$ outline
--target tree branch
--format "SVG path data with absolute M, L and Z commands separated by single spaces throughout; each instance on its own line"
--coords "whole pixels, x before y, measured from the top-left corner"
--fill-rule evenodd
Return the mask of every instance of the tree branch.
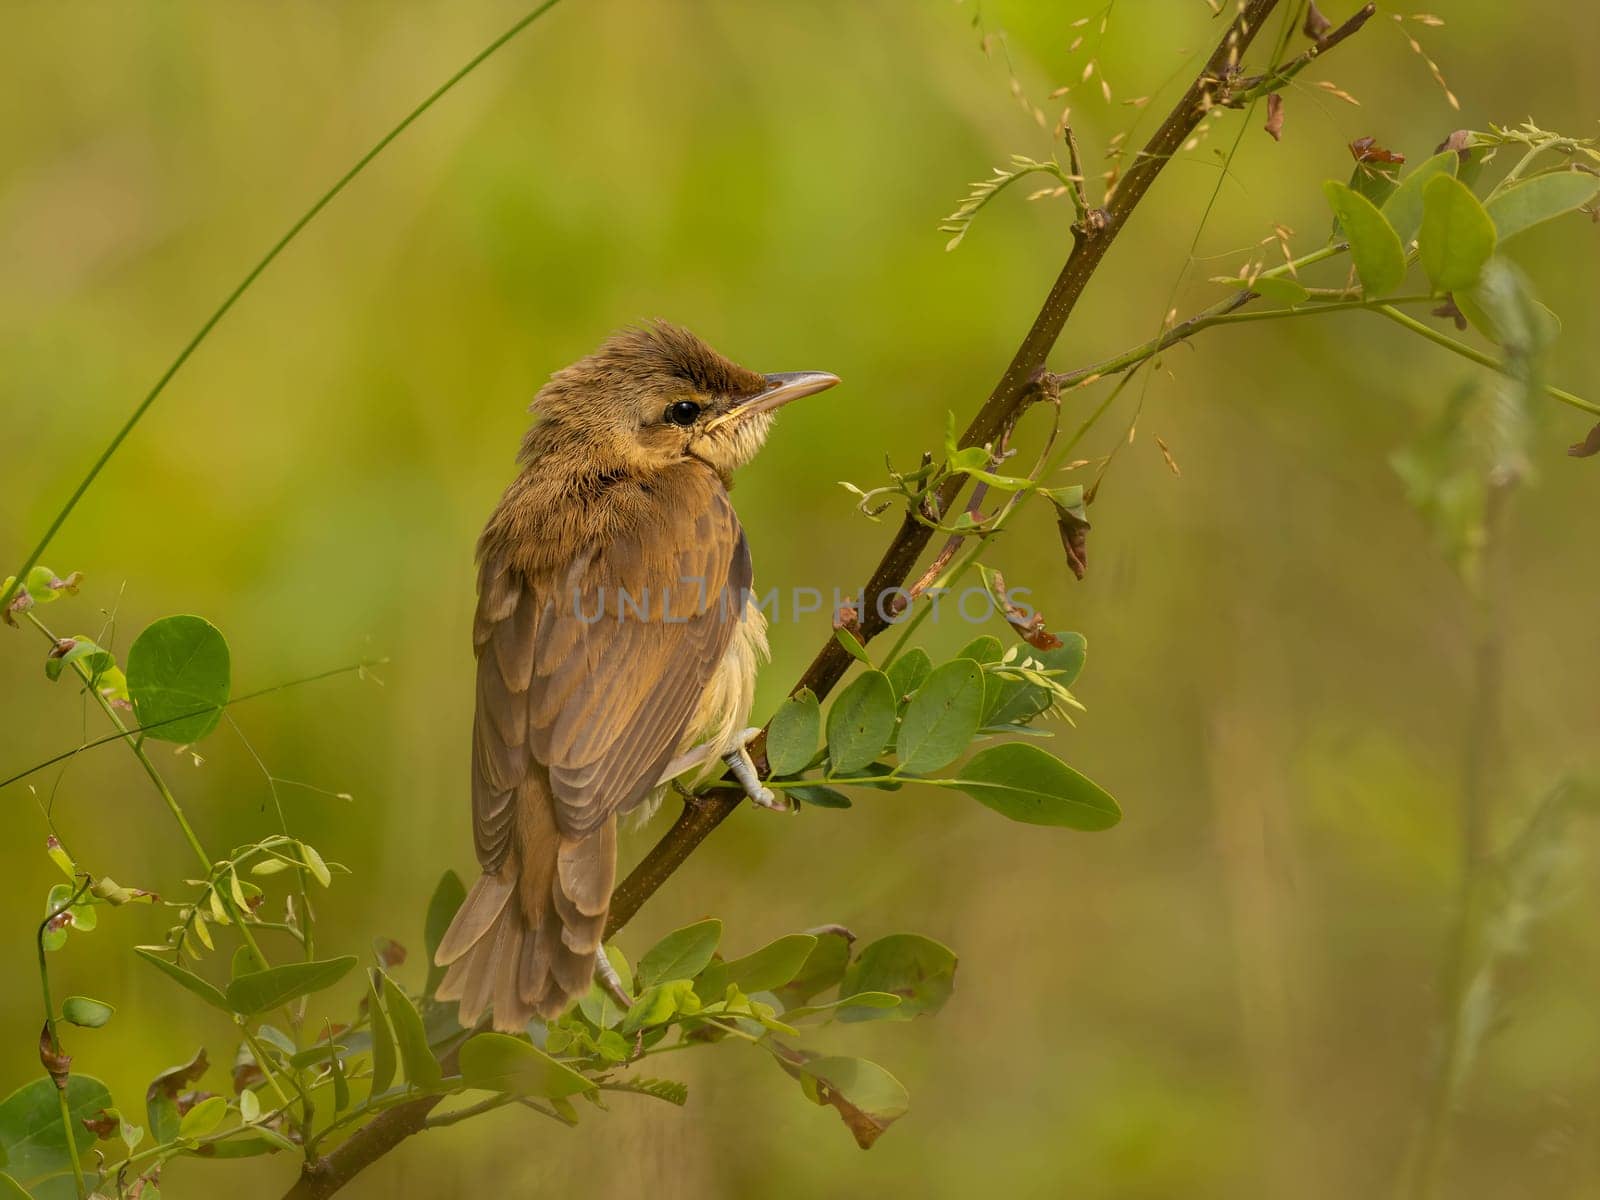
M 1035 397 L 1050 353 L 1087 286 L 1125 224 L 1166 165 L 1211 110 L 1228 105 L 1239 87 L 1239 62 L 1280 0 L 1241 0 L 1234 18 L 1207 62 L 1140 152 L 1105 204 L 1073 225 L 1073 247 L 1029 330 L 985 402 L 960 438 L 961 447 L 995 445 Z M 687 799 L 677 820 L 614 892 L 605 937 L 621 929 L 744 797 L 740 789 L 720 788 Z M 424 1097 L 383 1112 L 308 1168 L 283 1200 L 324 1200 L 407 1138 L 428 1128 L 427 1117 L 442 1097 Z M 931 539 L 932 528 L 907 515 L 861 592 L 869 600 L 860 616 L 860 639 L 867 642 L 890 625 L 886 602 L 911 574 Z M 836 639 L 829 639 L 792 690 L 808 688 L 822 698 L 839 682 L 853 660 Z M 931 500 L 939 514 L 950 510 L 966 480 L 956 475 L 942 483 Z M 1242 294 L 1227 303 L 1236 307 L 1252 297 Z M 764 743 L 759 739 L 750 749 L 760 759 Z M 1180 339 L 1195 329 L 1170 331 Z
M 1104 220 L 1083 220 L 1073 227 L 1073 248 L 1024 339 L 993 390 L 959 440 L 962 447 L 992 444 L 1021 414 L 1072 311 L 1114 241 L 1163 168 L 1180 149 L 1206 114 L 1229 99 L 1242 57 L 1279 0 L 1245 0 L 1203 68 L 1146 143 L 1100 213 Z M 607 938 L 623 927 L 709 833 L 737 807 L 743 797 L 738 789 L 719 789 L 688 801 L 678 819 L 614 892 L 606 933 Z M 860 617 L 860 641 L 867 642 L 889 625 L 881 597 L 890 596 L 911 575 L 933 532 L 908 514 L 861 593 L 867 599 Z M 808 688 L 821 699 L 845 674 L 853 659 L 835 638 L 829 638 L 793 690 Z M 955 475 L 943 483 L 933 499 L 938 513 L 949 511 L 965 480 Z M 750 749 L 759 757 L 764 744 L 759 739 Z

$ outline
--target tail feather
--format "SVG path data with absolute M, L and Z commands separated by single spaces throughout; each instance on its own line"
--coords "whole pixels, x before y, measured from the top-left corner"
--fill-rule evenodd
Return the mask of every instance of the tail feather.
M 615 821 L 614 817 L 581 840 L 537 835 L 544 831 L 520 829 L 516 849 L 495 873 L 481 876 L 454 919 L 436 954 L 436 962 L 449 967 L 436 995 L 442 1000 L 459 1000 L 461 1024 L 471 1027 L 492 1009 L 494 1029 L 520 1033 L 535 1014 L 547 1021 L 560 1015 L 572 1001 L 589 989 L 605 924 L 615 872 Z

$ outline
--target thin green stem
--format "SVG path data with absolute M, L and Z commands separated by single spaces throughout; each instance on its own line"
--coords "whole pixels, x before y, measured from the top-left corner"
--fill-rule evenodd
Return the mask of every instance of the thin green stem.
M 214 710 L 208 706 L 145 725 L 127 727 L 125 731 L 115 733 L 87 742 L 1 780 L 0 789 L 58 763 L 72 758 L 81 753 L 113 742 L 125 740 L 129 735 L 143 733 Z M 386 659 L 368 660 L 263 688 L 231 698 L 222 706 L 224 710 L 238 704 L 280 691 L 386 663 Z
M 1511 375 L 1507 364 L 1488 354 L 1455 339 L 1393 308 L 1388 303 L 1375 306 L 1376 311 L 1415 333 L 1456 354 L 1504 375 Z M 1553 385 L 1544 384 L 1541 389 L 1552 398 L 1591 415 L 1600 416 L 1600 405 Z
M 36 945 L 39 975 L 45 1013 L 45 1026 L 52 1053 L 59 1057 L 62 1051 L 49 976 L 44 937 L 51 923 L 78 902 L 90 885 L 90 879 L 86 874 L 68 898 L 45 915 L 36 932 Z M 76 1139 L 66 1087 L 51 1074 L 52 1081 L 56 1083 L 61 1121 L 79 1200 L 83 1200 L 89 1194 L 76 1143 Z
M 259 277 L 316 216 L 384 150 L 432 106 L 499 49 L 561 0 L 546 0 L 511 25 L 416 106 L 365 153 L 287 229 L 203 323 L 131 413 L 66 501 L 22 566 L 16 572 L 14 582 L 0 593 L 0 611 L 5 611 L 15 593 L 94 481 L 171 381 L 215 327 Z
M 240 1022 L 241 1033 L 256 1063 L 273 1089 L 282 1105 L 286 1106 L 290 1105 L 290 1099 L 279 1082 L 271 1067 L 265 1050 L 246 1024 Z M 305 1096 L 296 1083 L 290 1080 L 303 1104 L 306 1100 Z
M 116 727 L 160 795 L 209 879 L 214 871 L 213 861 L 205 850 L 181 805 L 143 748 L 143 737 L 135 737 L 107 698 L 93 684 L 93 676 L 81 660 L 72 664 L 74 670 L 109 721 Z M 219 891 L 217 895 L 224 908 L 237 926 L 242 939 L 264 967 L 271 965 L 245 922 L 246 914 L 240 911 L 231 896 Z M 30 611 L 27 618 L 53 645 L 59 639 Z

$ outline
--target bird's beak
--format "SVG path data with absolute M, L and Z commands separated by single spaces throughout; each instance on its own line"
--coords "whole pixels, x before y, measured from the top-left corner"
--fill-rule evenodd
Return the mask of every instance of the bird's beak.
M 791 372 L 765 375 L 767 387 L 709 422 L 704 431 L 709 433 L 724 424 L 776 409 L 794 400 L 826 390 L 841 382 L 838 376 L 825 372 Z

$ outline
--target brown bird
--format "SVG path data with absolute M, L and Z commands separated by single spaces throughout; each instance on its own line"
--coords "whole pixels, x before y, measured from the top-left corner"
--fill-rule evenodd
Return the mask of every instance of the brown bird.
M 551 1020 L 588 989 L 597 968 L 611 991 L 619 988 L 600 947 L 615 876 L 618 816 L 659 798 L 668 781 L 694 769 L 703 777 L 726 764 L 752 799 L 767 807 L 786 808 L 761 784 L 744 746 L 757 666 L 766 654 L 765 619 L 751 598 L 752 568 L 746 539 L 727 494 L 731 474 L 760 450 L 780 405 L 839 383 L 826 372 L 762 375 L 728 361 L 687 330 L 658 322 L 614 335 L 589 357 L 556 373 L 533 402 L 540 417 L 523 440 L 520 473 L 507 489 L 478 542 L 478 600 L 473 635 L 477 664 L 471 788 L 475 848 L 483 871 L 439 946 L 435 961 L 449 967 L 437 996 L 460 1002 L 460 1021 L 470 1027 L 492 1008 L 494 1028 L 520 1032 L 535 1014 Z

